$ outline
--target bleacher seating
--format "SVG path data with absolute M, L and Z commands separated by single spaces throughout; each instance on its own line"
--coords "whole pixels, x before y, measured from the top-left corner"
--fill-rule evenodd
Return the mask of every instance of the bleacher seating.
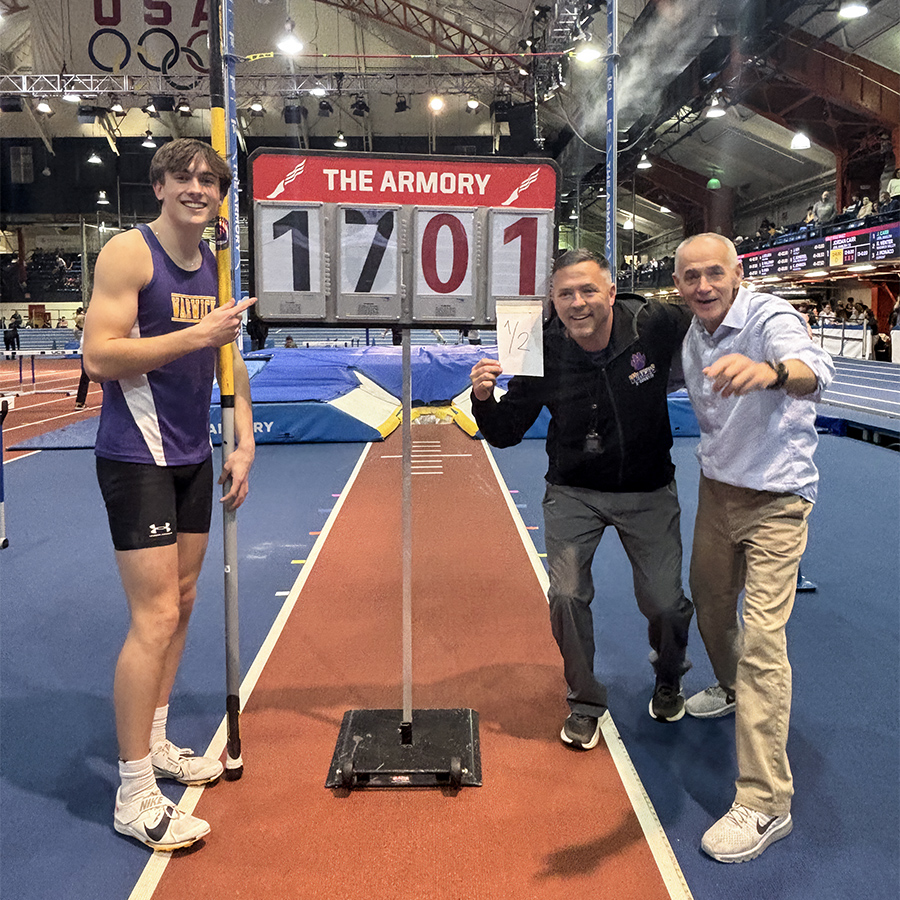
M 285 339 L 290 335 L 298 347 L 345 347 L 392 346 L 391 330 L 378 327 L 365 328 L 361 327 L 298 326 L 270 328 L 266 342 L 266 348 L 284 347 Z M 440 344 L 439 340 L 432 330 L 413 328 L 411 332 L 411 346 L 427 346 Z M 458 338 L 458 330 L 454 328 L 439 329 L 446 345 L 456 345 Z M 482 344 L 496 344 L 496 332 L 480 330 Z M 250 338 L 245 335 L 244 344 L 247 351 L 250 346 Z M 467 339 L 462 339 L 461 343 L 468 343 Z
M 76 350 L 79 341 L 73 328 L 19 328 L 20 350 L 61 350 L 74 343 Z

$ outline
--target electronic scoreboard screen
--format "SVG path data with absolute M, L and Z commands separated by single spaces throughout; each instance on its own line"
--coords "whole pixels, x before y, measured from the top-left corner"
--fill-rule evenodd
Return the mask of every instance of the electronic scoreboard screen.
M 555 238 L 558 171 L 553 161 L 457 157 L 389 156 L 319 151 L 257 150 L 250 158 L 250 188 L 252 195 L 252 291 L 258 298 L 256 310 L 265 321 L 284 324 L 489 325 L 496 322 L 496 300 L 546 299 Z
M 753 278 L 861 263 L 870 263 L 900 258 L 900 223 L 894 222 L 870 228 L 861 228 L 782 246 L 738 255 L 743 264 L 745 277 Z

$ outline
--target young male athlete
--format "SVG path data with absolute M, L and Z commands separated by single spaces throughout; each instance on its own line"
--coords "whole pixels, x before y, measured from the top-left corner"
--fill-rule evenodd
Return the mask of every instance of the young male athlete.
M 178 810 L 158 789 L 156 778 L 170 778 L 189 785 L 215 781 L 224 770 L 219 760 L 198 756 L 171 743 L 165 735 L 168 703 L 183 649 L 210 527 L 213 490 L 213 472 L 209 425 L 211 389 L 219 348 L 233 343 L 241 331 L 241 314 L 254 300 L 217 306 L 216 258 L 201 238 L 231 182 L 230 168 L 207 143 L 180 138 L 161 147 L 151 162 L 150 181 L 161 208 L 157 219 L 111 238 L 97 259 L 92 298 L 85 321 L 84 366 L 91 379 L 103 383 L 103 402 L 96 444 L 98 478 L 107 510 L 119 571 L 130 609 L 130 625 L 115 671 L 114 696 L 121 776 L 114 816 L 114 829 L 159 850 L 186 847 L 210 833 L 208 822 Z M 247 370 L 235 344 L 233 351 L 236 448 L 224 463 L 219 484 L 232 483 L 222 502 L 237 509 L 246 497 L 255 448 Z

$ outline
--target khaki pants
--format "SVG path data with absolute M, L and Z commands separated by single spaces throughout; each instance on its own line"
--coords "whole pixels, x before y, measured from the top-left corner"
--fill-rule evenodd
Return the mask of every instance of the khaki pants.
M 791 669 L 788 661 L 785 629 L 793 606 L 799 563 L 807 541 L 807 519 L 813 504 L 797 495 L 766 492 L 736 487 L 701 476 L 690 572 L 690 586 L 700 632 L 719 684 L 736 692 L 736 745 L 738 768 L 735 802 L 769 815 L 782 815 L 790 810 L 793 785 L 786 751 L 791 703 Z M 742 622 L 738 615 L 738 599 L 744 589 Z

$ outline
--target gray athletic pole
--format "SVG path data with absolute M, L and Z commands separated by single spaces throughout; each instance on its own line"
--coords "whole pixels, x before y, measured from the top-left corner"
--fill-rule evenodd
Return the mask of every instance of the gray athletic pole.
M 230 0 L 210 0 L 210 104 L 212 145 L 230 165 L 233 177 L 229 193 L 222 203 L 217 231 L 217 256 L 219 304 L 239 297 L 239 282 L 234 275 L 239 269 L 234 257 L 239 257 L 236 243 L 237 173 L 236 157 L 233 11 Z M 240 665 L 239 646 L 236 512 L 223 506 L 224 572 L 227 754 L 225 768 L 225 780 L 238 780 L 243 773 L 240 733 Z M 223 463 L 235 449 L 233 344 L 220 349 L 221 456 Z M 223 486 L 223 495 L 231 489 L 230 478 Z

